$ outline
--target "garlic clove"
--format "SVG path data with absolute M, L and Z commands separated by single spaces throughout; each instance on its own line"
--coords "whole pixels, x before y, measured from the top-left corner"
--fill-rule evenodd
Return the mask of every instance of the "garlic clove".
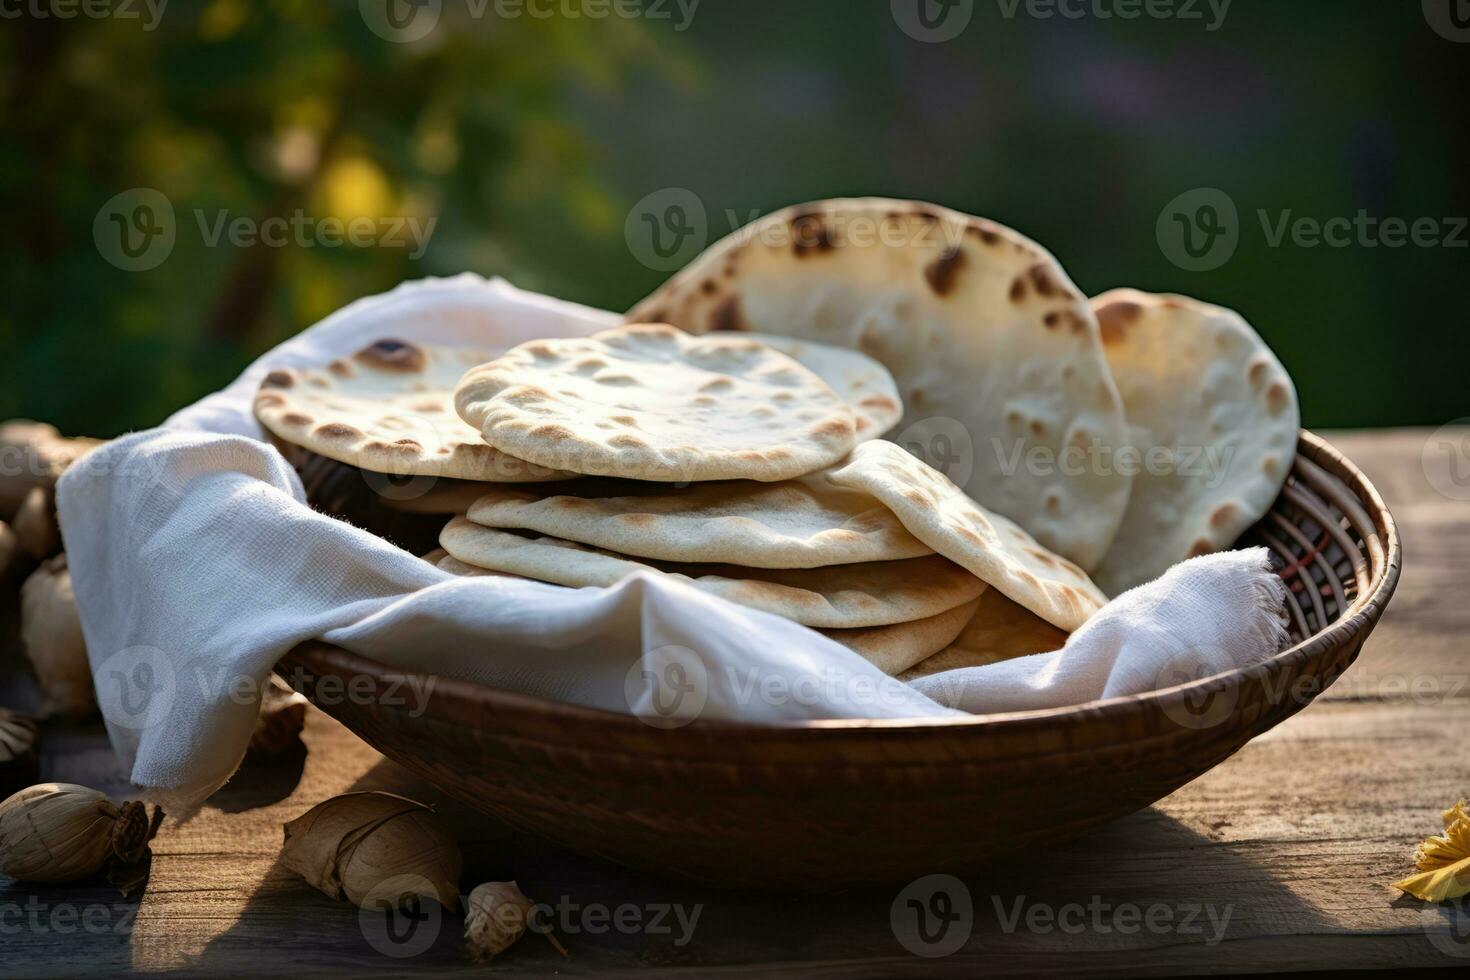
M 296 744 L 304 727 L 307 707 L 309 703 L 305 696 L 295 691 L 277 676 L 272 675 L 263 694 L 260 711 L 249 746 L 249 751 L 268 754 L 276 754 L 284 751 Z
M 0 872 L 23 881 L 49 883 L 76 881 L 94 875 L 109 864 L 136 865 L 148 855 L 148 846 L 163 815 L 157 810 L 151 822 L 143 804 L 134 801 L 115 806 L 104 794 L 83 786 L 61 783 L 45 783 L 23 789 L 0 803 Z
M 478 886 L 469 894 L 464 934 L 469 953 L 476 962 L 489 961 L 510 947 L 526 932 L 532 911 L 536 906 L 520 889 L 517 882 L 489 882 Z
M 60 551 L 62 543 L 56 510 L 53 490 L 37 487 L 31 489 L 23 499 L 12 523 L 12 528 L 22 549 L 36 561 L 44 560 Z
M 362 908 L 385 900 L 393 904 L 413 895 L 428 897 L 453 910 L 458 901 L 462 858 L 458 845 L 429 808 L 406 798 L 379 792 L 345 794 L 323 802 L 284 826 L 283 864 L 330 898 L 344 899 Z M 403 889 L 400 895 L 385 895 L 382 889 L 390 883 Z
M 84 714 L 94 709 L 93 681 L 66 558 L 63 553 L 44 563 L 27 580 L 21 590 L 20 633 L 22 645 L 36 675 L 43 697 L 43 707 L 48 714 Z
M 52 489 L 60 475 L 73 463 L 103 443 L 99 439 L 63 437 L 52 425 L 24 420 L 11 420 L 0 425 L 0 453 L 11 464 L 0 478 L 0 518 L 8 519 L 15 513 L 29 491 L 37 487 Z

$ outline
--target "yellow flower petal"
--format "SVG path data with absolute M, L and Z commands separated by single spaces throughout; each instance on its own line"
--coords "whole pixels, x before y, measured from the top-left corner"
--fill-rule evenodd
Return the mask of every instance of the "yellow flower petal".
M 1457 863 L 1431 871 L 1423 872 L 1394 883 L 1395 887 L 1427 902 L 1442 902 L 1470 895 L 1470 856 Z
M 1415 850 L 1416 868 L 1420 873 L 1394 883 L 1394 886 L 1425 901 L 1441 902 L 1462 897 L 1470 893 L 1470 806 L 1463 800 L 1442 814 L 1445 834 L 1428 838 Z

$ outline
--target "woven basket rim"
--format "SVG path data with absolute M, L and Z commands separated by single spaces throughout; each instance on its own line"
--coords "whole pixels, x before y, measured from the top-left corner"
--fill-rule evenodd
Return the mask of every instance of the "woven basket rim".
M 1326 440 L 1304 428 L 1300 433 L 1298 452 L 1338 479 L 1363 503 L 1376 528 L 1378 540 L 1365 542 L 1370 554 L 1371 575 L 1368 588 L 1361 592 L 1337 622 L 1259 663 L 1150 692 L 1096 700 L 1069 706 L 1014 712 L 954 717 L 879 719 L 826 719 L 762 722 L 695 720 L 677 731 L 740 735 L 810 733 L 814 736 L 875 732 L 888 736 L 973 730 L 1018 729 L 1123 719 L 1130 715 L 1154 715 L 1173 702 L 1239 687 L 1296 670 L 1324 652 L 1344 646 L 1375 625 L 1397 586 L 1402 562 L 1400 535 L 1395 521 L 1379 493 L 1363 472 Z M 499 689 L 469 681 L 390 666 L 321 641 L 309 641 L 287 654 L 316 660 L 343 673 L 396 678 L 412 675 L 433 679 L 433 693 L 472 709 L 538 715 L 563 721 L 584 721 L 642 734 L 651 732 L 649 725 L 633 715 Z

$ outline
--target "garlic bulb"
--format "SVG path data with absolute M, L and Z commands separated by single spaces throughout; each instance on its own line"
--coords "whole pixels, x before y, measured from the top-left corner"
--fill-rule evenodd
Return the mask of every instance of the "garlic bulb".
M 362 908 L 380 901 L 395 903 L 412 894 L 431 898 L 452 910 L 458 901 L 462 858 L 458 845 L 429 808 L 406 798 L 379 792 L 350 793 L 327 800 L 284 826 L 283 864 L 331 898 L 344 899 Z M 398 894 L 384 894 L 382 889 L 390 885 L 401 890 Z
M 304 725 L 308 700 L 276 676 L 272 675 L 264 691 L 255 729 L 248 747 L 253 752 L 272 754 L 284 751 L 297 742 Z
M 65 438 L 51 425 L 24 420 L 14 420 L 0 424 L 0 460 L 5 475 L 0 478 L 0 518 L 13 515 L 28 492 L 34 487 L 53 488 L 57 479 L 71 464 L 102 444 L 100 440 L 85 438 Z
M 7 796 L 22 787 L 32 784 L 38 776 L 38 762 L 35 749 L 39 736 L 37 725 L 29 719 L 6 709 L 0 708 L 0 793 Z
M 23 647 L 36 674 L 47 713 L 80 714 L 92 710 L 95 705 L 92 676 L 64 553 L 46 562 L 28 578 L 22 589 L 20 634 Z
M 157 809 L 151 822 L 142 803 L 127 802 L 118 807 L 100 792 L 75 784 L 45 783 L 24 789 L 0 803 L 0 872 L 23 881 L 50 883 L 75 881 L 95 874 L 108 864 L 135 865 L 141 862 L 162 818 L 162 811 Z
M 12 528 L 22 549 L 35 560 L 40 561 L 57 553 L 61 548 L 61 539 L 53 492 L 44 488 L 38 487 L 31 489 L 23 499 L 12 522 Z

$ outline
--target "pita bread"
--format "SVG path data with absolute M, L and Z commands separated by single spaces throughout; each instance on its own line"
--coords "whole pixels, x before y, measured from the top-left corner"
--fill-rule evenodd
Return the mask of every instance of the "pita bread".
M 720 562 L 756 568 L 795 569 L 920 557 L 935 551 L 914 537 L 890 511 L 871 496 L 832 485 L 819 475 L 771 484 L 736 481 L 697 483 L 681 489 L 669 485 L 592 479 L 544 488 L 542 493 L 506 488 L 484 488 L 484 494 L 468 510 L 468 519 L 487 527 L 525 530 L 644 558 L 699 563 Z
M 888 625 L 933 617 L 979 597 L 985 586 L 963 569 L 938 556 L 809 570 L 758 570 L 734 566 L 663 563 L 656 566 L 571 542 L 548 537 L 528 538 L 480 526 L 460 517 L 448 523 L 439 542 L 452 556 L 471 565 L 571 587 L 607 587 L 637 572 L 666 573 L 706 592 L 813 627 L 850 628 Z
M 986 508 L 1021 523 L 1042 545 L 1088 568 L 1099 562 L 1123 517 L 1131 478 L 1092 461 L 1125 444 L 1127 432 L 1121 402 L 1107 368 L 1092 308 L 1049 253 L 1009 228 L 932 205 L 882 199 L 828 201 L 787 209 L 751 225 L 718 243 L 627 315 L 628 322 L 665 321 L 695 333 L 729 329 L 781 334 L 864 351 L 885 365 L 897 381 L 906 412 L 897 442 L 937 465 L 948 455 L 946 471 Z
M 547 466 L 592 475 L 673 482 L 732 479 L 779 481 L 816 471 L 842 458 L 857 441 L 853 411 L 815 374 L 791 358 L 757 342 L 736 338 L 695 338 L 665 324 L 615 328 L 586 338 L 533 341 L 469 372 L 455 392 L 459 416 L 480 430 L 485 442 L 507 454 Z
M 319 369 L 277 369 L 264 378 L 254 402 L 255 416 L 277 438 L 323 456 L 367 471 L 398 476 L 427 476 L 507 483 L 554 480 L 573 476 L 517 460 L 484 444 L 477 431 L 464 423 L 453 411 L 453 388 L 468 369 L 495 356 L 493 352 L 419 344 L 384 338 L 346 359 L 338 359 Z
M 1069 636 L 995 590 L 990 588 L 977 603 L 976 610 L 949 646 L 899 675 L 901 680 L 908 681 L 949 670 L 986 665 L 1033 654 L 1061 650 Z
M 941 614 L 912 622 L 861 629 L 829 629 L 818 631 L 854 651 L 891 676 L 896 676 L 943 650 L 952 643 L 971 619 L 983 596 Z
M 751 333 L 746 335 L 791 357 L 814 372 L 851 406 L 855 416 L 859 441 L 881 437 L 897 426 L 903 414 L 902 402 L 894 379 L 883 365 L 858 351 L 776 335 Z
M 951 645 L 972 617 L 981 600 L 976 599 L 941 614 L 912 622 L 865 628 L 818 630 L 824 635 L 846 646 L 892 676 L 934 657 L 940 651 Z M 423 558 L 450 574 L 472 577 L 496 576 L 514 578 L 523 578 L 478 568 L 454 558 L 441 550 Z
M 1067 631 L 1076 629 L 1108 601 L 1082 570 L 1064 558 L 1048 552 L 1016 524 L 983 508 L 937 471 L 887 441 L 862 443 L 843 466 L 825 474 L 832 484 L 869 493 L 891 509 L 914 536 L 1047 621 Z
M 1124 288 L 1094 299 L 1108 361 L 1121 391 L 1141 466 L 1122 526 L 1094 577 L 1112 595 L 1157 577 L 1180 560 L 1232 547 L 1237 538 L 1271 508 L 1293 464 L 1300 427 L 1299 399 L 1289 375 L 1258 334 L 1234 311 L 1180 296 L 1154 295 Z

